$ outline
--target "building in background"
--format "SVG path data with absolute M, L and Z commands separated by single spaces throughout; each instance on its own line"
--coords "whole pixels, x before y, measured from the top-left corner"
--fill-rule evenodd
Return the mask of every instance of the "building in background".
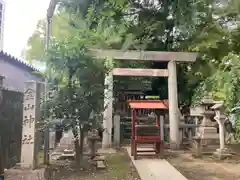
M 44 77 L 37 73 L 35 73 L 39 71 L 32 66 L 28 64 L 23 61 L 16 58 L 2 51 L 0 51 L 0 76 L 4 76 L 3 83 L 3 88 L 10 91 L 15 91 L 19 92 L 24 93 L 24 82 L 29 81 L 35 81 L 44 82 Z
M 4 50 L 3 49 L 4 35 L 4 28 L 5 12 L 5 0 L 0 0 L 0 51 Z

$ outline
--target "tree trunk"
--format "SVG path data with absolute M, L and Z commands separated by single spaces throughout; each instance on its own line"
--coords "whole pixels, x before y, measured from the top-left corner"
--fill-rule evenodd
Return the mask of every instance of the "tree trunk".
M 75 142 L 74 140 L 75 148 L 75 153 L 76 163 L 78 166 L 82 166 L 83 161 L 83 157 L 84 141 L 84 133 L 83 128 L 80 127 L 79 132 L 78 131 L 79 136 L 75 136 Z
M 80 128 L 80 146 L 79 153 L 80 163 L 84 162 L 83 161 L 84 147 L 84 133 L 83 128 Z
M 81 160 L 80 153 L 80 149 L 79 138 L 75 138 L 74 142 L 75 146 L 75 157 L 76 163 L 79 167 L 80 166 Z
M 72 124 L 72 130 L 74 137 L 75 154 L 75 160 L 77 165 L 80 165 L 80 159 L 79 154 L 80 156 L 79 150 L 80 152 L 79 137 L 79 132 L 77 130 L 77 124 L 75 120 Z

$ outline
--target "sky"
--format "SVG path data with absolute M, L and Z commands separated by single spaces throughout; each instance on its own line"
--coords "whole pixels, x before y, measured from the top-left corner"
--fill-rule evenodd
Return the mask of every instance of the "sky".
M 36 27 L 38 20 L 46 17 L 46 13 L 50 0 L 5 0 L 6 4 L 5 9 L 5 13 L 4 36 L 4 41 L 3 50 L 8 53 L 16 57 L 20 58 L 21 56 L 21 52 L 26 46 L 28 38 L 31 36 Z

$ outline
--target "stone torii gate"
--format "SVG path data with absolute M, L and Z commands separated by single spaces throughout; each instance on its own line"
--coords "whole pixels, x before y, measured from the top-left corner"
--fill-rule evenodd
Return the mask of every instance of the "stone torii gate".
M 105 130 L 103 133 L 103 138 L 102 147 L 107 148 L 111 147 L 112 124 L 113 112 L 113 75 L 122 76 L 138 76 L 161 77 L 168 77 L 168 89 L 169 111 L 170 139 L 170 147 L 173 149 L 179 148 L 180 144 L 179 134 L 178 99 L 177 81 L 176 66 L 176 62 L 194 62 L 198 55 L 198 53 L 176 52 L 170 52 L 148 51 L 132 51 L 110 50 L 92 50 L 92 54 L 96 57 L 100 59 L 108 58 L 112 58 L 116 60 L 155 61 L 156 62 L 168 62 L 168 69 L 148 69 L 126 68 L 115 68 L 105 76 L 105 85 L 109 88 L 105 90 L 104 108 L 105 106 L 106 108 L 104 112 L 103 122 L 103 126 Z

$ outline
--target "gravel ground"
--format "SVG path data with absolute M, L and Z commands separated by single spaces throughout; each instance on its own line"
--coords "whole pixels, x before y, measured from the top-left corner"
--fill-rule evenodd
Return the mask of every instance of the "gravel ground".
M 221 161 L 217 160 L 212 156 L 204 156 L 200 159 L 197 159 L 193 158 L 191 154 L 187 152 L 179 154 L 173 154 L 168 157 L 169 162 L 177 169 L 189 180 L 240 180 L 240 157 L 238 156 L 233 156 L 232 159 Z

